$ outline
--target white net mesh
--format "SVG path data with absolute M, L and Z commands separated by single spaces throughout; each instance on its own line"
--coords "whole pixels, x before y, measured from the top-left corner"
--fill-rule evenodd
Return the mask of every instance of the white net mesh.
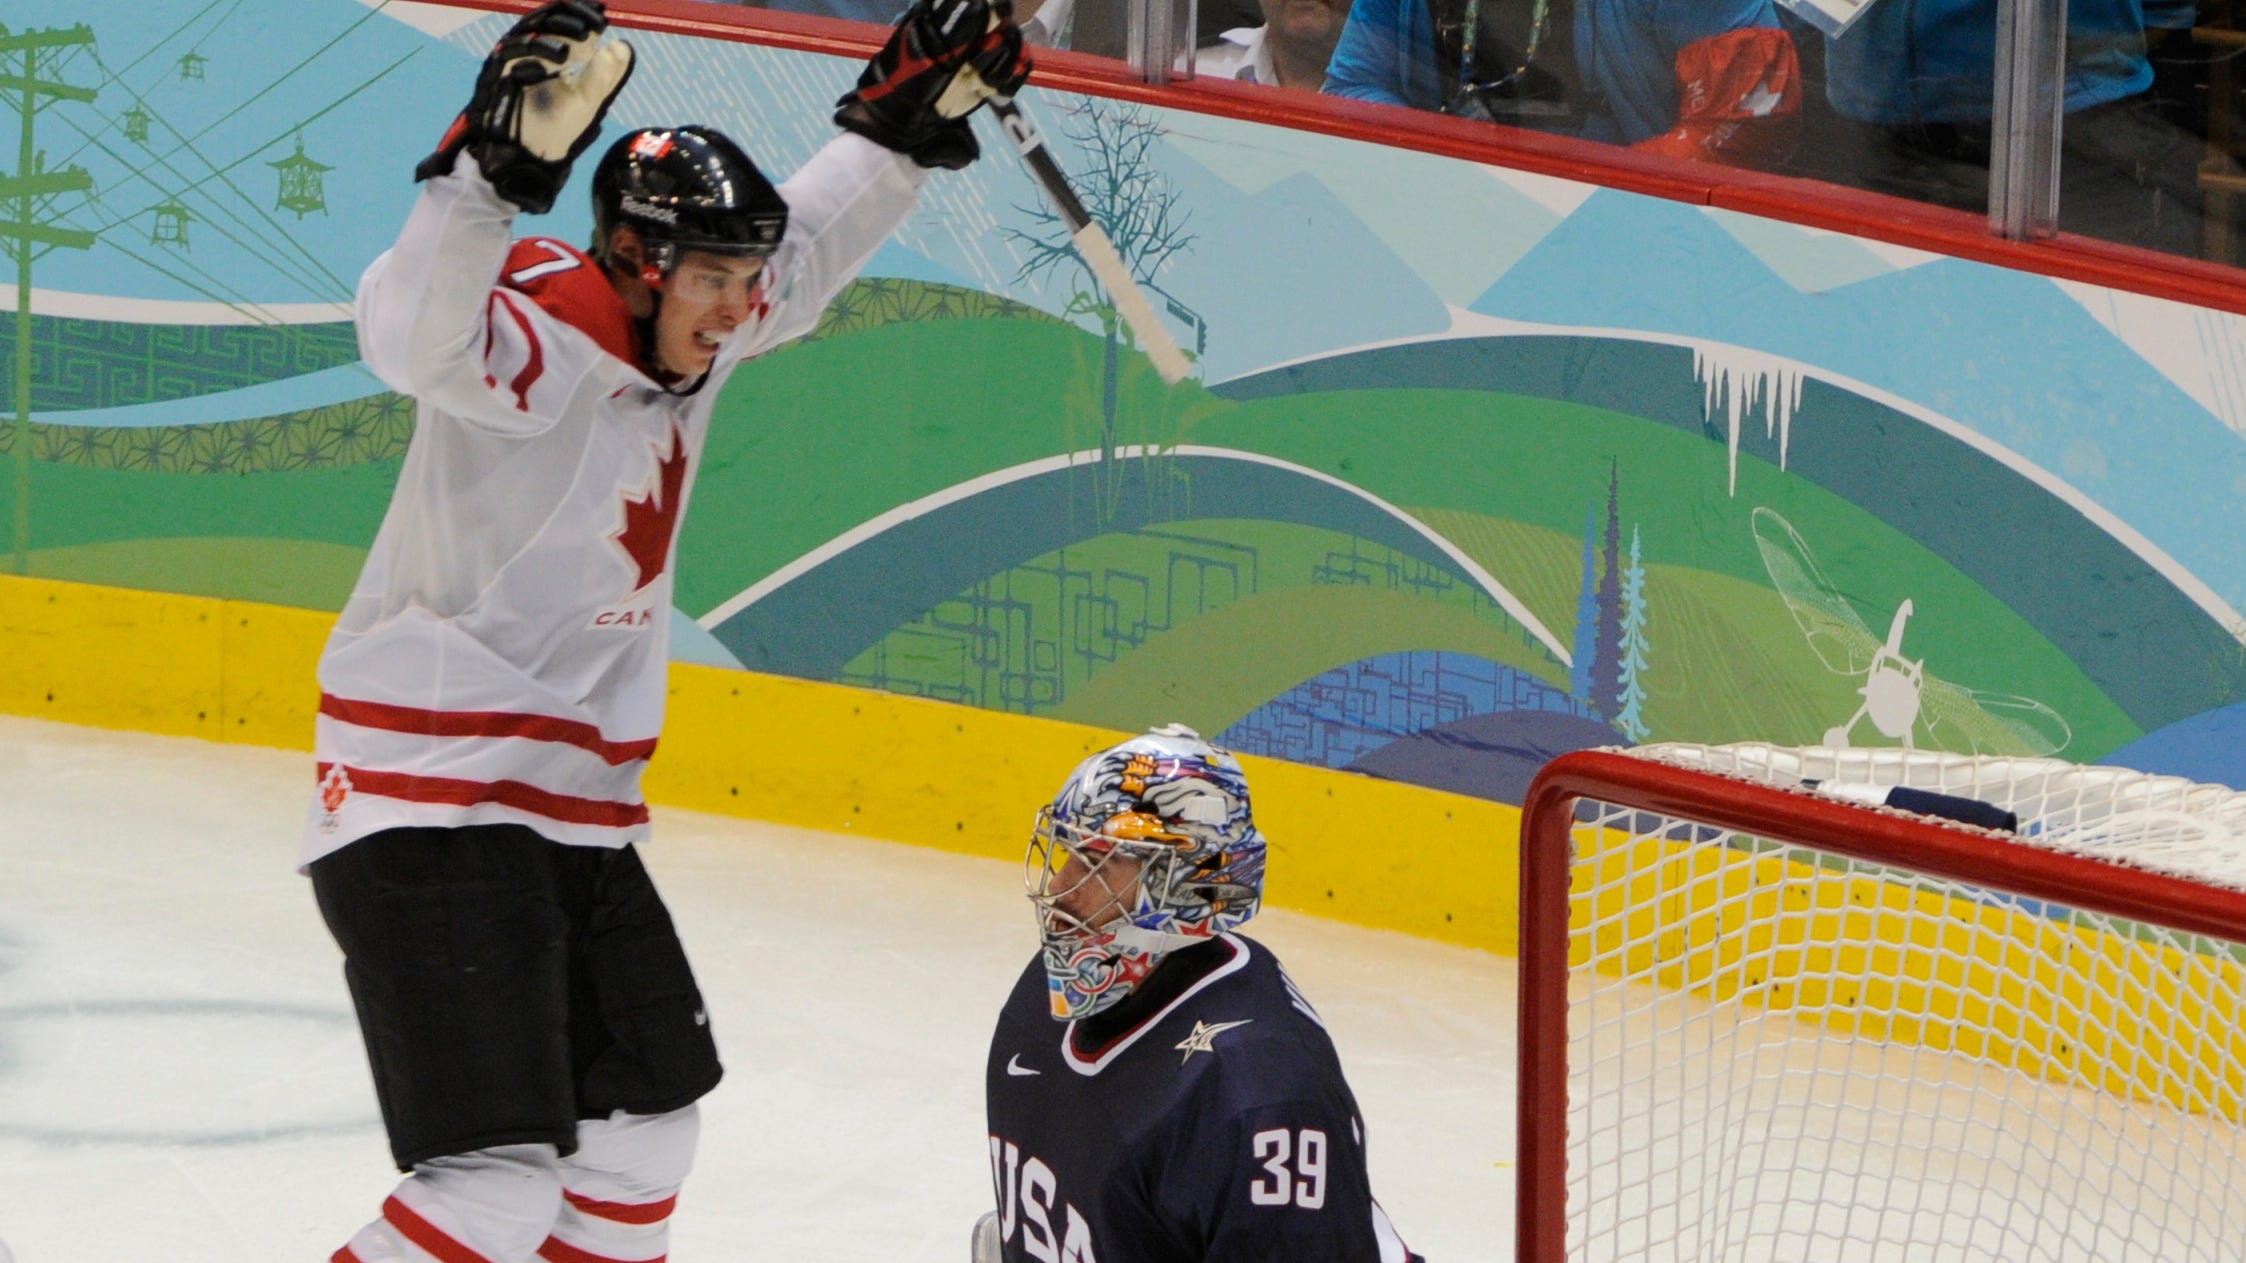
M 1716 829 L 1635 807 L 1586 802 L 1578 806 L 1570 896 L 1566 1148 L 1569 1258 L 1595 1260 L 2240 1260 L 2246 1252 L 2246 1041 L 2237 1028 L 2246 986 L 2240 945 Z M 2045 760 L 1985 759 L 1906 751 L 1656 746 L 1632 755 L 1828 796 L 1852 786 L 1907 786 L 1995 802 L 2019 814 L 2023 846 L 2075 853 L 2236 890 L 2246 879 L 2246 797 L 2215 786 Z

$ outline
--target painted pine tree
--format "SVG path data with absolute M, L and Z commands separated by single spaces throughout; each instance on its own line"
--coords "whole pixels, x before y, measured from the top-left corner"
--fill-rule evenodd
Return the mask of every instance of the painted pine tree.
M 1634 525 L 1621 590 L 1622 607 L 1620 662 L 1620 709 L 1615 718 L 1615 726 L 1632 742 L 1642 742 L 1652 735 L 1642 712 L 1647 695 L 1644 685 L 1644 673 L 1648 664 L 1648 604 L 1645 591 L 1645 572 L 1641 558 L 1639 530 Z
M 1598 715 L 1609 718 L 1617 715 L 1622 707 L 1621 632 L 1622 618 L 1618 464 L 1610 463 L 1610 480 L 1606 503 L 1606 520 L 1603 541 L 1602 573 L 1596 592 L 1597 640 L 1592 679 L 1593 686 L 1592 703 Z
M 1597 653 L 1598 610 L 1597 601 L 1598 572 L 1595 547 L 1597 532 L 1595 506 L 1587 507 L 1582 553 L 1578 600 L 1572 646 L 1572 660 L 1570 670 L 1570 696 L 1586 711 L 1596 711 L 1594 675 L 1593 671 Z

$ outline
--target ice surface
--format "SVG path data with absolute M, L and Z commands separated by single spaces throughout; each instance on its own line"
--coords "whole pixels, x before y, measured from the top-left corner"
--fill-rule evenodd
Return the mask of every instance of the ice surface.
M 22 1263 L 213 1263 L 325 1259 L 376 1209 L 393 1182 L 335 950 L 292 863 L 312 768 L 307 755 L 0 718 L 0 1234 Z M 682 1262 L 759 1259 L 962 1262 L 971 1220 L 991 1203 L 981 1106 L 982 1061 L 998 1005 L 1034 946 L 1015 866 L 866 839 L 662 810 L 646 857 L 672 908 L 702 983 L 730 1073 L 704 1105 L 703 1149 L 675 1220 L 672 1257 Z M 1331 1027 L 1369 1126 L 1375 1191 L 1413 1248 L 1442 1263 L 1511 1257 L 1513 968 L 1509 959 L 1272 910 L 1248 928 L 1281 956 Z M 990 828 L 1012 833 L 1035 804 L 994 804 Z

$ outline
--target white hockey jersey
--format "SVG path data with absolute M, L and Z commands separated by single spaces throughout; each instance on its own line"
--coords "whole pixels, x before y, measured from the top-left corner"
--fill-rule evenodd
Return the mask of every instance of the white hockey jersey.
M 910 212 L 926 173 L 908 160 L 856 135 L 843 134 L 780 186 L 791 216 L 758 307 L 723 348 L 699 392 L 671 395 L 640 367 L 637 326 L 595 262 L 559 240 L 510 238 L 514 214 L 464 156 L 453 175 L 428 180 L 396 244 L 365 271 L 356 297 L 361 354 L 386 385 L 418 399 L 415 433 L 374 547 L 320 659 L 317 771 L 301 864 L 382 828 L 516 822 L 560 843 L 618 847 L 645 836 L 648 814 L 639 783 L 663 722 L 674 546 L 720 386 L 738 362 L 812 329 L 823 309 Z

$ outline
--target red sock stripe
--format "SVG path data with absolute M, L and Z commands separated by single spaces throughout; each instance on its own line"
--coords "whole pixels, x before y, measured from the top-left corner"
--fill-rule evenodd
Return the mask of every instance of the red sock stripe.
M 347 1244 L 331 1256 L 330 1263 L 362 1263 L 356 1255 Z
M 584 1215 L 617 1223 L 643 1225 L 656 1223 L 670 1216 L 675 1208 L 677 1199 L 676 1195 L 651 1203 L 635 1204 L 601 1201 L 565 1190 L 564 1195 L 568 1203 Z
M 660 1255 L 648 1260 L 623 1260 L 590 1252 L 550 1236 L 537 1250 L 539 1257 L 551 1263 L 665 1263 L 668 1254 Z
M 422 1217 L 393 1195 L 384 1202 L 383 1216 L 407 1240 L 443 1263 L 492 1263 L 486 1257 L 469 1248 Z

